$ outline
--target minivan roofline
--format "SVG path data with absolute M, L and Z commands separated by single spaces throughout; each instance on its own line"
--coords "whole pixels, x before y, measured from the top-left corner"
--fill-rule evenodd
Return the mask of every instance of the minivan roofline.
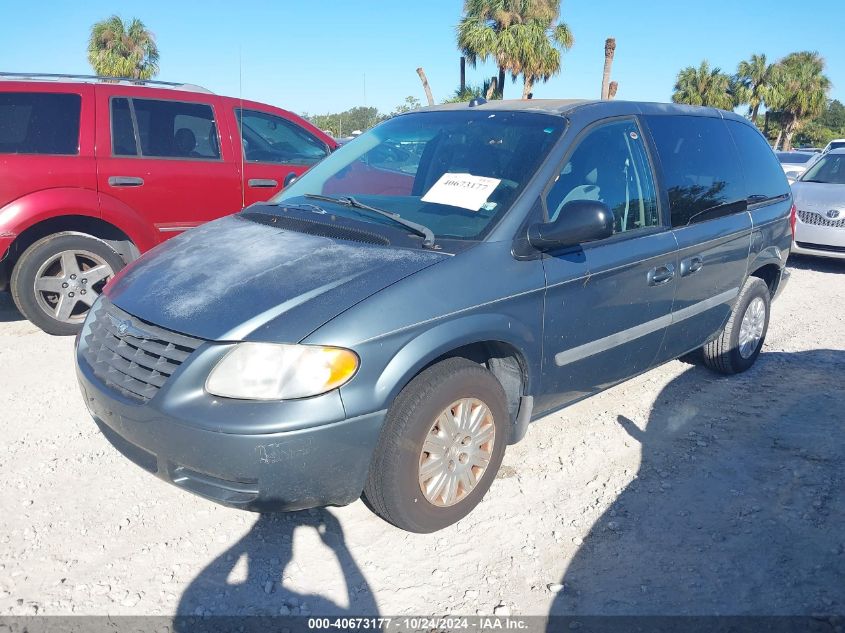
M 494 100 L 470 106 L 468 102 L 459 102 L 428 106 L 405 113 L 420 112 L 459 111 L 468 109 L 493 112 L 530 112 L 564 116 L 569 115 L 578 110 L 589 108 L 598 110 L 597 116 L 602 116 L 606 110 L 607 116 L 614 116 L 640 114 L 645 115 L 687 115 L 720 118 L 748 122 L 744 117 L 733 112 L 710 107 L 668 103 L 610 100 L 568 99 L 515 99 L 513 100 Z

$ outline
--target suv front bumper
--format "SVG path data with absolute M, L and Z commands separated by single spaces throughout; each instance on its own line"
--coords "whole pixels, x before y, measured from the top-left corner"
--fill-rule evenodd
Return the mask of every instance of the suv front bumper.
M 364 487 L 371 458 L 385 415 L 384 411 L 297 430 L 252 434 L 220 432 L 199 428 L 189 420 L 182 420 L 154 406 L 155 398 L 145 404 L 129 404 L 95 376 L 86 361 L 77 354 L 77 376 L 87 407 L 103 434 L 118 451 L 145 470 L 174 485 L 224 505 L 254 511 L 288 511 L 328 505 L 345 505 L 359 498 Z M 232 407 L 232 416 L 271 419 L 284 411 L 283 403 L 238 403 L 219 403 L 220 407 Z

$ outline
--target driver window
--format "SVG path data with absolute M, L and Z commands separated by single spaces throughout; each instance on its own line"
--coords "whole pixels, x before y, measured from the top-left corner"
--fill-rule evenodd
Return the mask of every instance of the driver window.
M 555 220 L 568 202 L 578 200 L 597 200 L 606 204 L 614 214 L 614 234 L 660 224 L 655 187 L 643 140 L 638 127 L 633 120 L 622 120 L 603 125 L 592 130 L 581 141 L 566 163 L 546 197 L 546 203 L 550 221 Z

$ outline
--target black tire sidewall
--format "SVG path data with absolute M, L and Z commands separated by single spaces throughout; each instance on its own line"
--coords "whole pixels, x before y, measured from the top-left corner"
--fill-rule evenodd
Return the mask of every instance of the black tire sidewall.
M 75 233 L 60 233 L 43 238 L 29 247 L 16 262 L 10 281 L 10 286 L 14 302 L 22 314 L 30 321 L 48 334 L 57 335 L 75 335 L 81 328 L 81 324 L 64 323 L 51 317 L 38 305 L 33 288 L 36 274 L 43 263 L 48 259 L 63 251 L 74 250 L 89 251 L 103 258 L 111 267 L 116 274 L 125 264 L 119 254 L 103 241 L 87 235 Z
M 732 328 L 729 347 L 731 356 L 730 361 L 736 372 L 743 372 L 752 366 L 761 352 L 767 335 L 771 309 L 771 299 L 768 287 L 762 280 L 754 280 L 743 295 L 735 308 L 736 312 L 734 327 Z M 743 318 L 751 302 L 758 297 L 763 300 L 765 307 L 765 321 L 762 336 L 754 352 L 747 358 L 743 358 L 739 350 L 739 337 Z
M 405 523 L 413 525 L 414 532 L 431 532 L 453 524 L 468 514 L 481 500 L 493 482 L 501 464 L 508 441 L 508 433 L 510 429 L 508 409 L 503 389 L 492 373 L 480 366 L 472 366 L 468 364 L 441 381 L 435 393 L 409 412 L 405 427 L 405 436 L 400 446 L 400 453 L 397 457 L 400 466 L 395 474 L 397 496 L 393 501 Z M 495 438 L 492 456 L 487 468 L 475 488 L 457 504 L 447 507 L 439 507 L 432 504 L 425 498 L 418 481 L 419 458 L 424 440 L 437 416 L 451 404 L 463 398 L 475 398 L 483 402 L 490 410 L 494 420 Z

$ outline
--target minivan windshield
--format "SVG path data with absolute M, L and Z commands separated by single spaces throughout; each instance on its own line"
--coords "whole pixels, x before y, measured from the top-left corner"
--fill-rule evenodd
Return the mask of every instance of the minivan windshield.
M 800 179 L 803 182 L 809 182 L 845 185 L 845 153 L 837 153 L 835 154 L 827 154 L 811 167 L 807 171 Z
M 541 113 L 467 110 L 422 112 L 398 116 L 383 123 L 340 148 L 272 199 L 271 203 L 320 205 L 336 213 L 396 228 L 397 223 L 389 217 L 372 213 L 361 214 L 349 200 L 380 209 L 430 229 L 437 238 L 469 240 L 481 239 L 509 209 L 565 129 L 566 121 L 561 117 Z

